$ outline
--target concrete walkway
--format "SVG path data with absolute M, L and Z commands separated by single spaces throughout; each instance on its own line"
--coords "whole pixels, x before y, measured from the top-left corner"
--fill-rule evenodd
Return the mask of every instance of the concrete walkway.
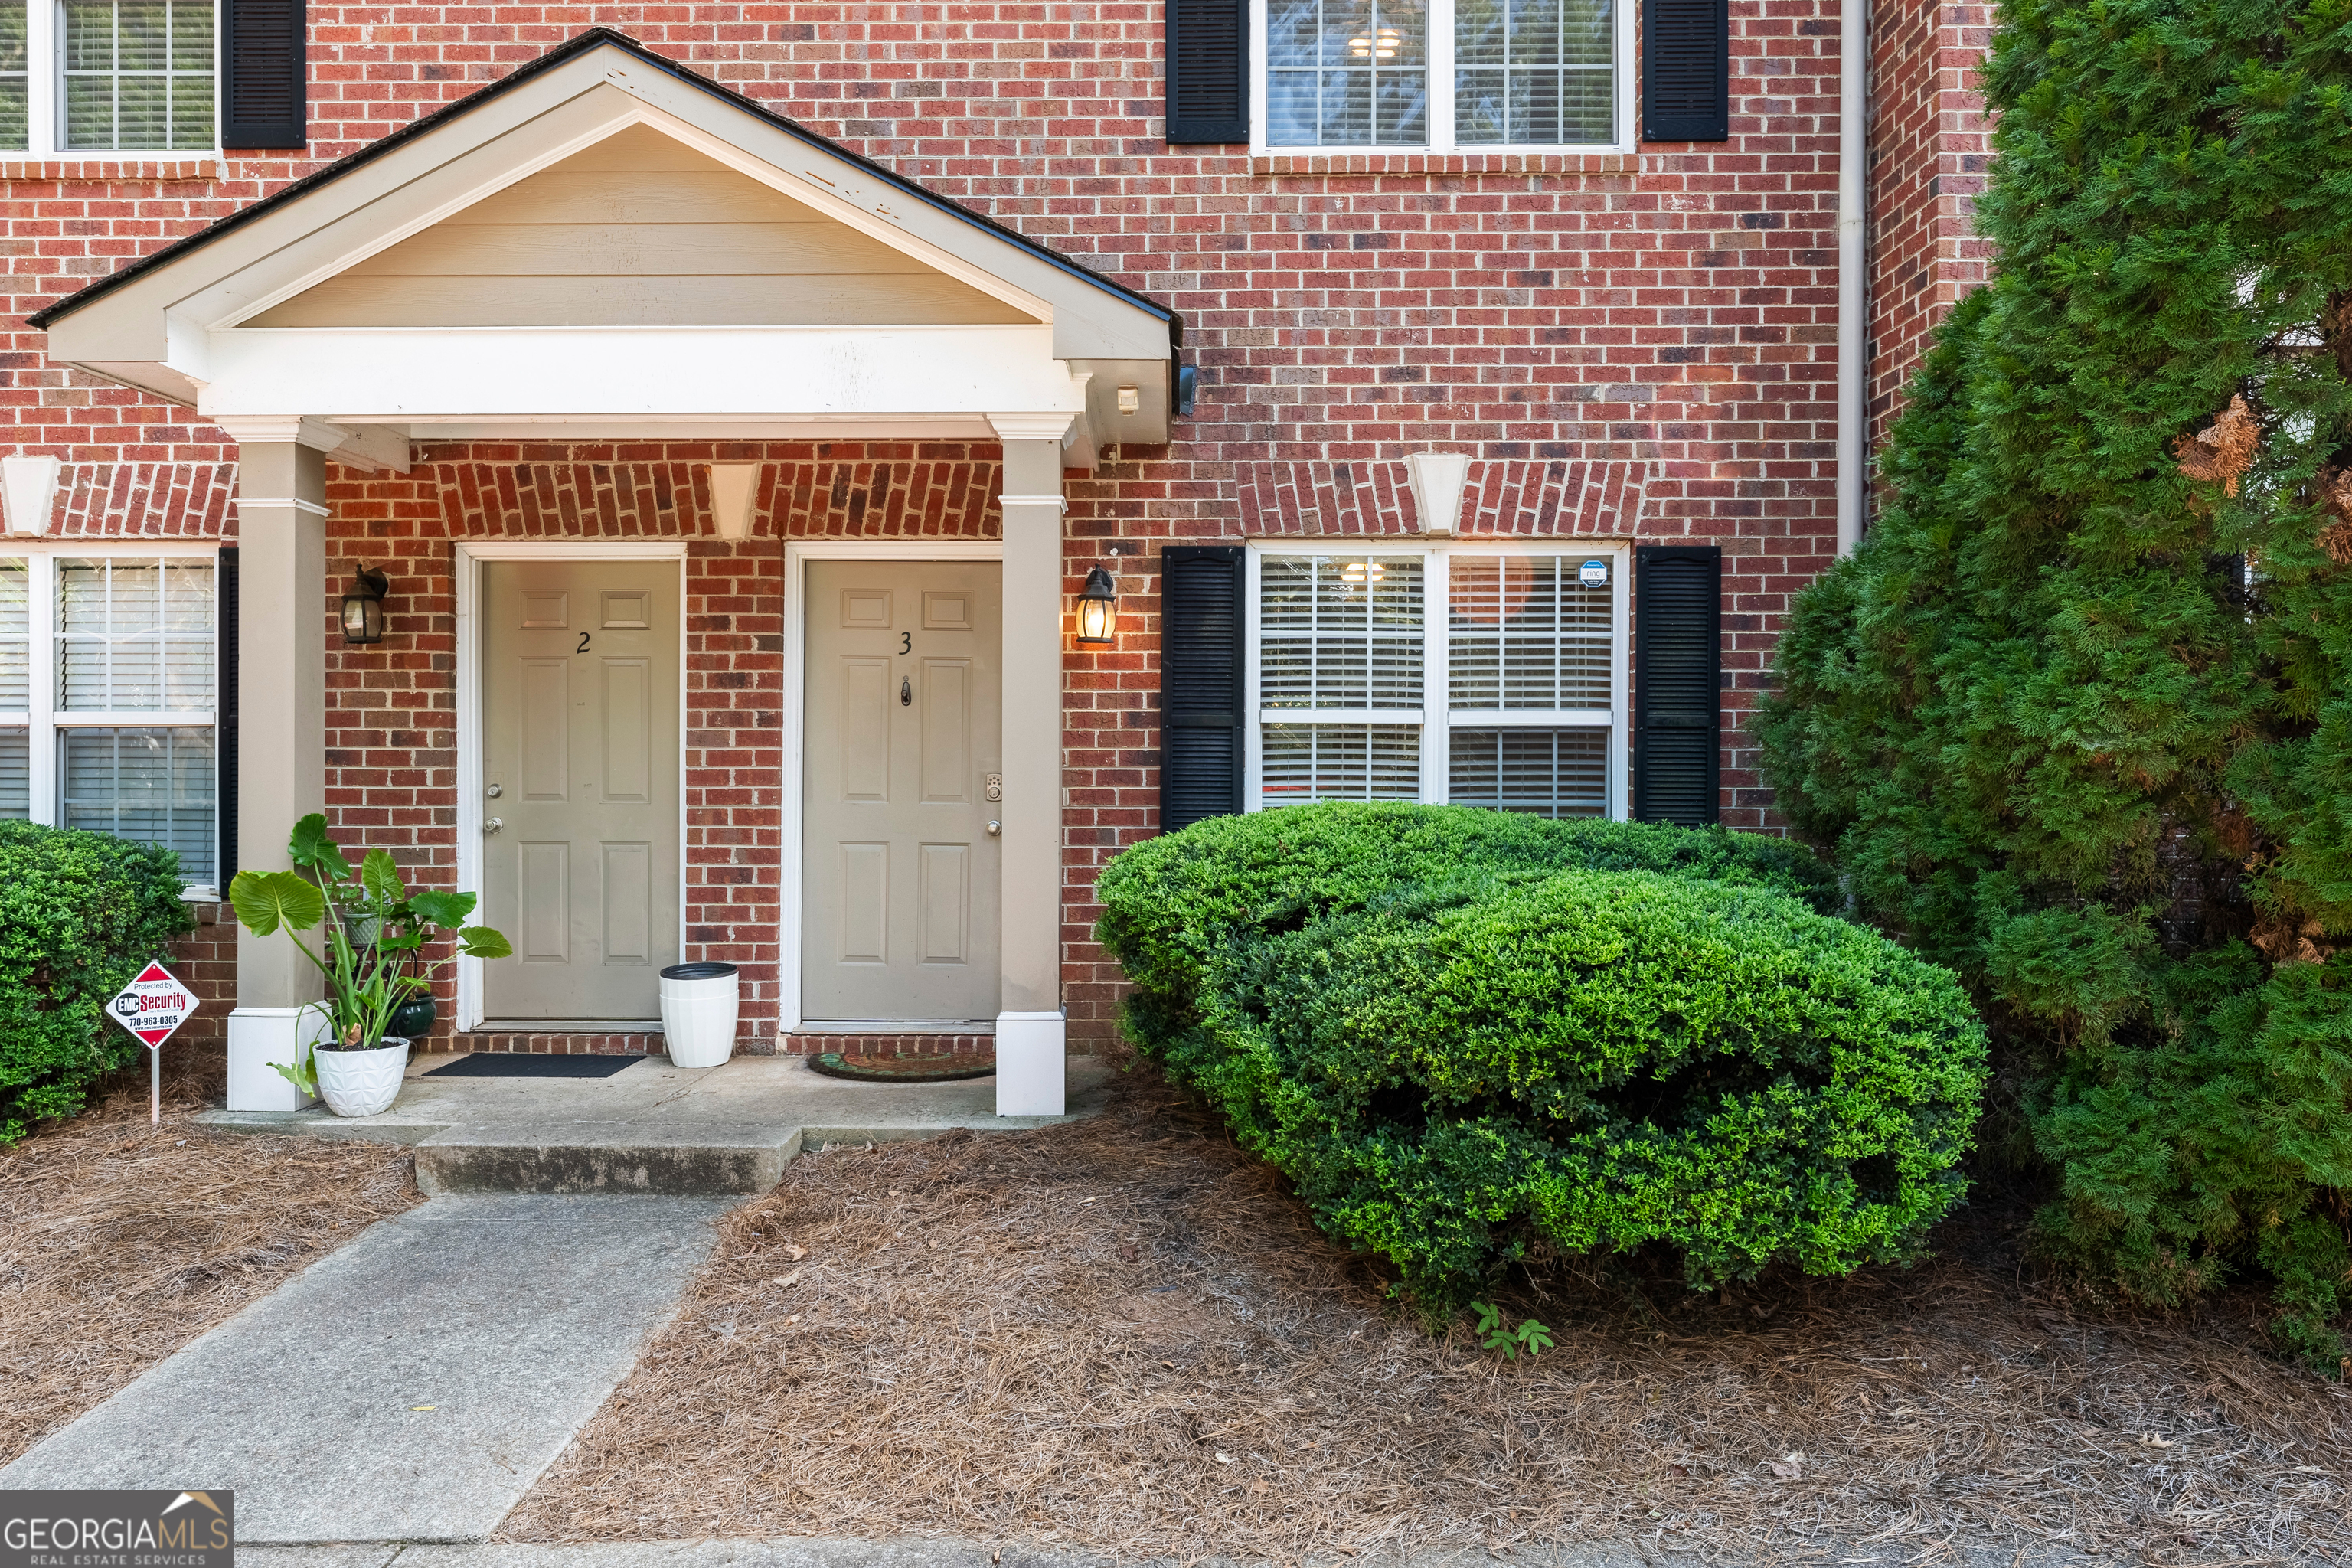
M 765 1193 L 781 1180 L 784 1165 L 803 1147 L 929 1137 L 951 1129 L 1020 1131 L 1094 1115 L 1105 1102 L 1109 1072 L 1097 1058 L 1073 1058 L 1069 1065 L 1069 1114 L 1060 1118 L 996 1116 L 992 1078 L 932 1085 L 859 1083 L 816 1075 L 797 1056 L 739 1057 L 714 1069 L 682 1069 L 652 1056 L 602 1079 L 450 1077 L 429 1070 L 458 1058 L 441 1053 L 415 1060 L 398 1103 L 380 1116 L 342 1120 L 320 1108 L 296 1112 L 203 1112 L 196 1120 L 215 1129 L 392 1141 L 415 1145 L 418 1185 L 432 1194 L 494 1192 L 717 1194 Z
M 239 1542 L 462 1542 L 486 1539 L 632 1367 L 709 1256 L 728 1199 L 666 1196 L 562 1197 L 507 1195 L 440 1198 L 377 1225 L 163 1362 L 0 1471 L 0 1489 L 234 1489 Z

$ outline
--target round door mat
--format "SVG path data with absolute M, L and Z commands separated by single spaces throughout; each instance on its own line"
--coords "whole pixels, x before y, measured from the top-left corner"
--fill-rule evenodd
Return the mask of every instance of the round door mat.
M 997 1068 L 992 1053 L 908 1056 L 829 1052 L 812 1057 L 810 1066 L 814 1072 L 836 1078 L 872 1082 L 938 1082 L 976 1079 L 993 1075 Z

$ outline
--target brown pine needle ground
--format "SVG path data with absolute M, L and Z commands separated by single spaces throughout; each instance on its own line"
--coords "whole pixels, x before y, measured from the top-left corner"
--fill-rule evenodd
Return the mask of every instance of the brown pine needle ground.
M 1029 1134 L 949 1137 L 804 1157 L 775 1193 L 743 1208 L 676 1323 L 505 1524 L 501 1540 L 562 1541 L 932 1534 L 1157 1553 L 1276 1558 L 1440 1543 L 1473 1545 L 1636 1536 L 1769 1557 L 1868 1540 L 1927 1553 L 1955 1538 L 2170 1563 L 2341 1562 L 2352 1556 L 2352 1402 L 2341 1388 L 2264 1358 L 2236 1300 L 2202 1319 L 2084 1321 L 2019 1269 L 2014 1213 L 1948 1226 L 1942 1262 L 1832 1281 L 1784 1279 L 1727 1301 L 1694 1300 L 1654 1273 L 1565 1279 L 1508 1304 L 1553 1326 L 1559 1347 L 1532 1363 L 1503 1365 L 1460 1333 L 1437 1342 L 1386 1308 L 1371 1270 L 1317 1236 L 1273 1178 L 1140 1069 L 1101 1120 Z
M 0 1462 L 6 1462 L 374 1221 L 419 1202 L 405 1149 L 375 1143 L 207 1133 L 189 1119 L 219 1093 L 218 1047 L 206 1061 L 170 1048 L 162 1127 L 151 1129 L 144 1061 L 98 1112 L 49 1127 L 0 1154 L 0 1319 L 6 1330 L 0 1353 Z

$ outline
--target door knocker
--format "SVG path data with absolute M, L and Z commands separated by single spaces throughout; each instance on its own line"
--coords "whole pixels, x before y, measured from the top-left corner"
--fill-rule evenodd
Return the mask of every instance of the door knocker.
M 902 677 L 900 698 L 899 699 L 902 707 L 911 706 L 911 692 L 910 680 L 907 678 Z

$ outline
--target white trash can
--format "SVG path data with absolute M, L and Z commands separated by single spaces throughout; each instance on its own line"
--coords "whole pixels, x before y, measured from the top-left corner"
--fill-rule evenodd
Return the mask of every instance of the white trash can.
M 739 1016 L 739 987 L 737 965 L 705 961 L 668 966 L 659 972 L 659 1001 L 667 1053 L 674 1066 L 686 1068 L 709 1068 L 725 1063 L 731 1056 Z

